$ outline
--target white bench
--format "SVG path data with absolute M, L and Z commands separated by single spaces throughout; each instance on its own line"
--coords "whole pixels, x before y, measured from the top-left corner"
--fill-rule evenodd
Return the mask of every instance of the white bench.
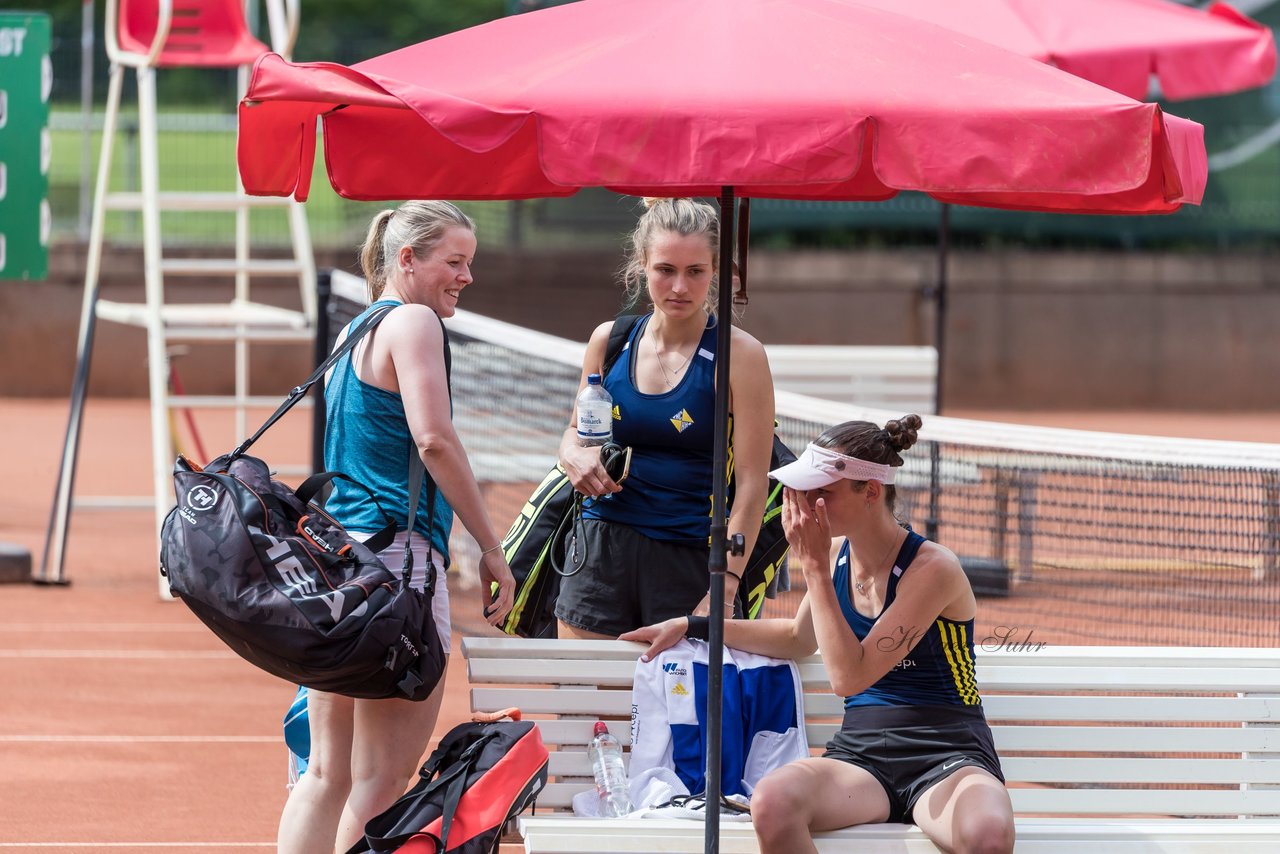
M 1265 854 L 1280 852 L 1280 652 L 1265 649 L 1050 647 L 978 652 L 978 677 L 1016 812 L 1018 854 L 1056 854 L 1129 852 Z M 537 722 L 551 752 L 551 783 L 539 798 L 536 814 L 519 819 L 527 852 L 702 852 L 704 828 L 699 821 L 576 818 L 568 812 L 572 795 L 592 784 L 585 748 L 595 718 L 620 720 L 611 730 L 628 744 L 632 674 L 641 646 L 613 641 L 546 641 L 475 637 L 463 640 L 475 710 L 488 711 L 515 706 Z M 816 841 L 820 852 L 937 852 L 914 826 L 877 824 L 821 834 Z M 821 661 L 816 655 L 799 665 L 806 690 L 806 723 L 810 746 L 820 748 L 838 727 L 843 704 L 831 693 Z M 730 854 L 758 851 L 750 824 L 723 821 L 720 850 Z
M 933 346 L 838 346 L 816 345 L 765 345 L 775 388 L 782 391 L 811 396 L 842 403 L 886 409 L 901 413 L 933 414 L 934 410 L 937 369 L 937 352 Z

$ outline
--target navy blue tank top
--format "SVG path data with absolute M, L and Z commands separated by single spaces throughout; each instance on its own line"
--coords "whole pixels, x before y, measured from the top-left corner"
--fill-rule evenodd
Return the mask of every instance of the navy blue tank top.
M 324 462 L 327 470 L 342 472 L 372 490 L 381 506 L 402 531 L 408 526 L 408 502 L 409 454 L 415 445 L 408 426 L 401 396 L 362 381 L 357 375 L 350 353 L 336 363 L 325 389 L 326 411 Z M 334 479 L 334 488 L 325 506 L 327 511 L 348 530 L 374 533 L 387 523 L 366 492 L 341 479 Z M 448 567 L 448 543 L 454 512 L 440 491 L 436 490 L 435 508 L 428 507 L 428 489 L 432 481 L 430 473 L 425 472 L 414 527 L 416 532 L 430 539 L 434 551 L 442 556 Z M 351 322 L 348 329 L 354 329 L 375 306 L 401 304 L 394 300 L 378 300 Z
M 904 657 L 885 676 L 863 692 L 845 698 L 845 709 L 863 706 L 981 706 L 974 668 L 973 619 L 957 622 L 938 617 L 920 636 L 919 641 L 907 652 L 913 638 L 902 638 Z M 851 596 L 850 571 L 850 544 L 846 538 L 838 555 L 833 581 L 843 615 L 859 640 L 865 639 L 878 618 L 866 617 L 855 610 Z M 909 568 L 926 538 L 909 531 L 890 573 L 884 607 L 886 611 L 896 597 L 896 588 L 901 577 Z
M 716 330 L 711 319 L 678 385 L 664 394 L 644 394 L 637 390 L 634 378 L 637 348 L 652 313 L 634 326 L 624 347 L 602 382 L 614 401 L 613 441 L 632 448 L 630 471 L 621 491 L 585 502 L 583 516 L 626 525 L 651 538 L 705 546 L 709 537 L 713 464 Z

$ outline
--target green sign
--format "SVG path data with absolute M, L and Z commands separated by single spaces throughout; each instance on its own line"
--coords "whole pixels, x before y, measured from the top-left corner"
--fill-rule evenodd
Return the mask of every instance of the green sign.
M 52 86 L 52 65 L 50 60 L 51 26 L 48 14 L 0 12 L 0 279 L 42 279 L 47 276 L 51 215 L 48 199 L 51 141 L 49 131 L 49 99 Z

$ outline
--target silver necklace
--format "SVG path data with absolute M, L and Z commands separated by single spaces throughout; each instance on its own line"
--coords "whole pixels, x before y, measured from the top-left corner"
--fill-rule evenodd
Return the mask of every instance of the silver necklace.
M 883 565 L 885 561 L 894 550 L 894 546 L 897 545 L 898 537 L 896 533 L 890 543 L 889 548 L 884 554 L 880 560 L 876 565 L 876 567 Z M 874 574 L 868 582 L 857 581 L 855 577 L 854 583 L 855 589 L 859 594 L 866 595 L 865 587 L 867 583 L 874 579 Z
M 673 378 L 678 376 L 687 365 L 689 361 L 688 357 L 683 358 L 681 364 L 674 369 L 669 374 L 661 354 L 657 347 L 655 336 L 650 336 L 651 346 L 654 352 L 664 379 L 669 388 L 674 388 L 676 383 Z

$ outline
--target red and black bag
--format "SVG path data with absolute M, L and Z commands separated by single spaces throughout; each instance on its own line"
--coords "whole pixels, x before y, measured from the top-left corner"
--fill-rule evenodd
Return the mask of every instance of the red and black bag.
M 346 853 L 391 854 L 497 854 L 504 825 L 530 805 L 547 783 L 548 753 L 534 723 L 515 720 L 463 723 L 446 734 L 421 769 L 419 782 L 385 811 L 365 824 L 365 837 Z

